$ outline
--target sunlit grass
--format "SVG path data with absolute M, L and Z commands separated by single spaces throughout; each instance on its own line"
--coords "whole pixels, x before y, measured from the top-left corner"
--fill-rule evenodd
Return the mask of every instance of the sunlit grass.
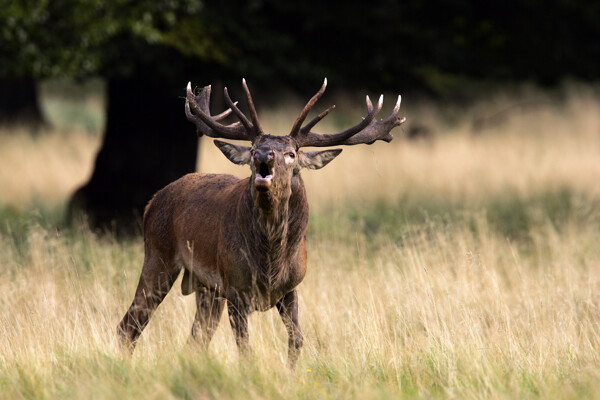
M 574 93 L 561 102 L 516 115 L 474 136 L 471 131 L 472 114 L 508 101 L 500 97 L 454 112 L 425 105 L 404 111 L 413 120 L 427 122 L 435 134 L 430 142 L 412 143 L 402 139 L 401 129 L 393 143 L 351 147 L 323 170 L 304 173 L 312 211 L 308 238 L 309 272 L 300 287 L 300 317 L 306 342 L 295 373 L 285 370 L 287 336 L 276 312 L 254 313 L 249 320 L 253 356 L 240 362 L 228 321 L 224 317 L 207 354 L 187 343 L 194 312 L 194 296 L 182 296 L 178 281 L 142 335 L 138 348 L 131 359 L 118 352 L 115 331 L 133 296 L 143 257 L 142 240 L 100 237 L 82 225 L 66 229 L 60 226 L 65 198 L 88 176 L 100 136 L 55 129 L 35 137 L 25 131 L 0 134 L 0 398 L 476 398 L 597 398 L 600 394 L 600 242 L 600 122 L 598 97 Z M 230 165 L 207 140 L 202 140 L 199 170 L 247 175 L 247 171 Z M 286 132 L 296 112 L 272 110 L 264 113 L 265 128 Z M 339 129 L 335 121 L 324 123 L 323 131 Z M 347 120 L 360 119 L 360 107 Z M 452 124 L 444 118 L 454 114 Z
M 388 243 L 372 250 L 364 249 L 370 238 L 357 232 L 354 242 L 340 242 L 315 232 L 310 238 L 310 271 L 301 287 L 300 308 L 306 344 L 295 375 L 285 371 L 286 335 L 276 313 L 253 314 L 249 323 L 254 356 L 241 364 L 225 317 L 207 355 L 186 344 L 193 317 L 193 298 L 181 296 L 178 282 L 146 330 L 132 359 L 122 356 L 116 348 L 115 327 L 132 297 L 143 255 L 140 243 L 98 238 L 86 230 L 67 237 L 43 228 L 31 228 L 26 235 L 27 251 L 17 255 L 9 239 L 2 237 L 0 288 L 1 311 L 0 368 L 4 397 L 77 397 L 94 392 L 99 397 L 131 396 L 180 397 L 202 395 L 241 397 L 384 397 L 400 395 L 478 397 L 571 397 L 596 393 L 599 368 L 598 298 L 600 251 L 597 245 L 598 227 L 564 225 L 561 233 L 548 223 L 531 229 L 532 243 L 524 250 L 490 230 L 482 217 L 475 232 L 463 224 L 440 225 L 433 223 L 408 231 L 402 243 Z

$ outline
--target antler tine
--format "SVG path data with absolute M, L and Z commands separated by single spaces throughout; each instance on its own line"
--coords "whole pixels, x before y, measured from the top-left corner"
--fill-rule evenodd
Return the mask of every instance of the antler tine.
M 246 82 L 245 78 L 243 78 L 242 83 L 247 99 L 253 125 L 254 125 L 254 131 L 257 136 L 262 135 L 263 131 L 259 123 L 257 113 L 253 101 L 251 94 Z
M 233 102 L 229 95 L 227 87 L 224 87 L 224 94 L 225 100 L 227 104 L 240 120 L 240 121 L 244 126 L 247 131 L 254 133 L 254 128 L 252 124 L 237 106 L 237 102 Z
M 214 116 L 213 117 L 214 120 L 219 121 L 225 118 L 231 114 L 233 109 L 229 108 L 228 109 L 219 114 L 218 114 Z M 238 102 L 237 101 L 233 103 L 233 104 L 237 106 Z M 237 124 L 239 124 L 239 122 L 234 123 Z
M 401 103 L 401 95 L 398 95 L 398 99 L 394 107 L 392 115 L 397 115 L 397 114 L 399 111 Z
M 222 138 L 236 140 L 253 140 L 254 138 L 245 127 L 237 123 L 226 125 L 217 122 L 231 113 L 231 109 L 224 112 L 216 116 L 211 116 L 209 108 L 211 87 L 209 86 L 204 87 L 201 93 L 197 96 L 192 92 L 191 82 L 187 84 L 186 92 L 185 113 L 188 120 L 195 124 L 199 137 L 203 134 L 216 138 Z M 236 103 L 232 103 L 234 113 L 236 108 Z
M 304 128 L 301 129 L 302 124 L 310 111 L 314 105 L 319 99 L 323 94 L 326 88 L 327 84 L 327 78 L 325 78 L 321 88 L 308 102 L 303 109 L 297 119 L 294 123 L 291 130 L 290 135 L 292 137 L 296 137 Z M 335 105 L 323 113 L 321 117 L 318 117 L 312 120 L 307 126 L 310 125 L 310 127 L 305 131 L 308 131 L 335 107 Z
M 383 95 L 381 95 L 378 102 L 377 107 L 373 108 L 370 98 L 366 95 L 366 102 L 368 113 L 361 122 L 354 126 L 341 132 L 334 134 L 325 135 L 307 131 L 302 129 L 302 135 L 297 136 L 298 147 L 310 146 L 323 147 L 344 144 L 348 139 L 362 131 L 369 126 L 377 114 L 381 109 L 383 102 Z
M 197 130 L 198 136 L 200 136 L 205 132 L 213 129 L 204 122 L 202 109 L 208 109 L 208 101 L 206 100 L 210 95 L 211 89 L 210 85 L 204 87 L 199 95 L 195 96 L 192 91 L 191 82 L 188 82 L 186 93 L 185 112 L 187 119 L 195 125 Z M 192 114 L 191 108 L 196 112 Z
M 315 117 L 310 122 L 300 129 L 300 133 L 302 134 L 306 134 L 308 132 L 330 112 L 337 107 L 334 104 L 323 112 Z

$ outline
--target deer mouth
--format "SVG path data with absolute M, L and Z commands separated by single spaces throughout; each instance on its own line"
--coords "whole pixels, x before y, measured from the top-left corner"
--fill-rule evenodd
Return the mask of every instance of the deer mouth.
M 254 183 L 257 190 L 262 191 L 266 191 L 270 189 L 272 181 L 273 176 L 273 172 L 272 168 L 267 163 L 261 162 L 257 165 L 255 179 Z

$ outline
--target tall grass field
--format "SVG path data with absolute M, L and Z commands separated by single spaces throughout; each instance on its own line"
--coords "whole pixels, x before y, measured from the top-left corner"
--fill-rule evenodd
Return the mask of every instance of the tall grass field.
M 394 142 L 349 147 L 323 170 L 303 172 L 312 213 L 308 234 L 309 270 L 300 288 L 300 321 L 306 341 L 295 372 L 286 369 L 287 335 L 276 310 L 250 315 L 251 356 L 240 359 L 226 314 L 207 352 L 188 342 L 195 309 L 194 296 L 183 296 L 178 282 L 155 314 L 130 358 L 118 349 L 115 328 L 131 302 L 143 262 L 142 238 L 121 239 L 91 231 L 84 224 L 64 225 L 65 204 L 70 194 L 89 177 L 102 134 L 102 97 L 96 93 L 74 99 L 45 90 L 43 108 L 53 127 L 34 134 L 23 128 L 0 131 L 0 399 L 309 399 L 453 398 L 457 399 L 600 398 L 600 91 L 575 85 L 553 94 L 527 89 L 495 94 L 470 105 L 433 104 L 404 97 L 401 113 L 410 120 L 394 132 Z M 205 137 L 200 144 L 199 171 L 247 176 L 249 170 L 230 164 Z M 337 114 L 323 121 L 322 131 L 331 132 L 355 123 L 365 110 L 353 97 L 339 99 Z M 281 108 L 258 111 L 266 131 L 287 132 L 302 106 L 292 102 Z M 411 142 L 405 135 L 418 123 L 430 131 L 429 137 Z M 484 127 L 475 129 L 472 121 L 493 115 Z M 386 104 L 381 115 L 388 113 L 393 104 Z

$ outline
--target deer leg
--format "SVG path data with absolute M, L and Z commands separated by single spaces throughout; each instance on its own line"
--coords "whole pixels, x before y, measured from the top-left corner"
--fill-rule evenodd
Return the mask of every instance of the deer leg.
M 143 268 L 133 301 L 130 307 L 117 327 L 117 331 L 121 345 L 133 351 L 137 341 L 144 328 L 145 328 L 152 314 L 168 293 L 177 277 L 180 270 L 179 268 L 172 268 L 169 270 L 161 259 L 146 259 Z
M 227 296 L 229 318 L 230 324 L 234 333 L 237 346 L 242 354 L 246 354 L 250 353 L 248 329 L 248 308 L 237 294 L 232 296 Z
M 218 297 L 216 291 L 205 287 L 200 287 L 196 292 L 196 301 L 197 309 L 191 333 L 192 339 L 206 349 L 211 341 L 213 335 L 217 328 L 224 308 L 225 300 Z
M 299 324 L 298 317 L 298 299 L 296 290 L 287 293 L 277 304 L 277 308 L 289 335 L 288 348 L 288 367 L 293 370 L 297 361 L 303 342 L 303 338 Z

